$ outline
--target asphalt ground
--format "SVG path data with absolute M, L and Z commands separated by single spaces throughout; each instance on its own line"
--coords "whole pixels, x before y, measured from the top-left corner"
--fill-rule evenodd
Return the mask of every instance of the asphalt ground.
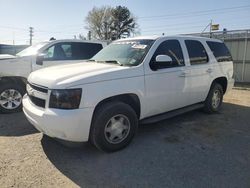
M 250 90 L 242 90 L 236 89 L 226 95 L 222 109 L 219 113 L 211 115 L 206 114 L 199 110 L 191 112 L 154 124 L 140 125 L 138 133 L 131 144 L 123 150 L 108 154 L 99 151 L 91 145 L 87 143 L 79 148 L 69 148 L 48 137 L 43 135 L 34 129 L 32 125 L 28 123 L 23 113 L 9 114 L 0 114 L 0 187 L 123 187 L 198 187 L 221 187 L 250 188 Z

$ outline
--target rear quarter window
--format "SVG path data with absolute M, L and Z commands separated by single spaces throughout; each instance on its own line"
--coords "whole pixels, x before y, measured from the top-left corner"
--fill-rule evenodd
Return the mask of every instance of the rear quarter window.
M 213 54 L 215 57 L 218 63 L 219 62 L 232 61 L 232 57 L 228 49 L 224 43 L 209 41 L 205 42 L 207 43 L 210 49 L 213 53 Z

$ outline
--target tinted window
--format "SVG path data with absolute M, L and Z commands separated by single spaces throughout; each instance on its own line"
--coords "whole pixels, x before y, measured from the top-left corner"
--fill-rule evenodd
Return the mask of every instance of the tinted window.
M 209 47 L 213 53 L 215 57 L 218 62 L 231 61 L 232 61 L 232 58 L 230 53 L 228 49 L 224 43 L 216 42 L 207 41 L 207 43 Z
M 190 64 L 192 65 L 203 64 L 208 62 L 208 56 L 204 47 L 201 43 L 201 42 L 193 40 L 185 40 L 185 42 L 188 52 L 190 60 Z
M 74 54 L 72 54 L 74 59 L 89 59 L 91 58 L 98 52 L 102 49 L 102 45 L 101 44 L 89 43 L 73 43 L 73 48 L 72 53 Z
M 45 53 L 44 57 L 45 59 L 49 59 L 53 58 L 54 54 L 54 50 L 55 46 L 52 46 L 46 50 Z
M 70 44 L 62 44 L 61 47 L 62 48 L 66 58 L 72 58 L 72 45 Z
M 71 60 L 72 58 L 72 47 L 71 43 L 58 43 L 60 44 L 56 44 L 50 47 L 43 52 L 45 54 L 44 57 L 45 60 Z
M 165 41 L 160 44 L 152 58 L 151 62 L 154 63 L 157 55 L 167 55 L 171 57 L 172 58 L 172 62 L 170 63 L 162 63 L 162 68 L 167 68 L 180 66 L 184 66 L 184 61 L 182 49 L 178 40 L 169 40 Z M 158 63 L 159 65 L 159 62 Z

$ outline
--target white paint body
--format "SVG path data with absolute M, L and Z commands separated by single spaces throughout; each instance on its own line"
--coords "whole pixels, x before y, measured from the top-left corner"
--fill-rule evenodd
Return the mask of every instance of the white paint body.
M 65 140 L 79 142 L 83 142 L 88 140 L 91 123 L 94 110 L 98 103 L 107 98 L 123 94 L 134 94 L 138 96 L 141 108 L 140 119 L 142 119 L 162 113 L 197 103 L 205 101 L 213 80 L 219 77 L 226 77 L 228 81 L 228 86 L 227 91 L 231 88 L 234 82 L 232 78 L 233 72 L 233 62 L 218 63 L 206 43 L 207 40 L 216 41 L 212 39 L 182 36 L 172 37 L 140 37 L 136 39 L 155 39 L 154 43 L 145 57 L 142 63 L 134 67 L 128 67 L 111 64 L 91 63 L 65 65 L 48 68 L 33 72 L 28 78 L 28 82 L 35 85 L 47 87 L 49 89 L 59 89 L 82 88 L 82 97 L 79 109 L 75 110 L 66 110 L 52 109 L 48 108 L 50 91 L 46 97 L 46 104 L 45 108 L 38 107 L 32 103 L 26 95 L 23 100 L 24 112 L 30 122 L 40 131 L 50 136 Z M 171 39 L 178 39 L 182 48 L 186 66 L 165 69 L 161 69 L 156 71 L 151 70 L 149 63 L 155 51 L 161 42 Z M 198 40 L 203 44 L 207 51 L 209 58 L 209 62 L 201 65 L 190 65 L 188 53 L 184 43 L 186 39 Z M 121 39 L 125 41 L 130 39 Z

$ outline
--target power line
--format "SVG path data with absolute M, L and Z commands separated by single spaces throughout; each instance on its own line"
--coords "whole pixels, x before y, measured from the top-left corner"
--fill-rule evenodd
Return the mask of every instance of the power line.
M 199 11 L 197 11 L 182 13 L 171 14 L 161 15 L 149 16 L 141 17 L 137 17 L 140 19 L 147 19 L 164 17 L 179 16 L 187 15 L 188 13 L 188 15 L 191 14 L 191 15 L 199 13 L 218 12 L 216 11 L 228 10 L 243 9 L 250 8 L 250 5 L 246 5 L 244 6 L 230 7 L 226 8 L 214 9 Z
M 177 28 L 179 26 L 183 26 L 188 25 L 190 27 L 197 26 L 193 24 L 203 23 L 207 23 L 210 21 L 208 20 L 202 20 L 204 21 L 190 22 L 185 22 L 172 24 L 162 25 L 148 27 L 144 27 L 144 28 L 140 30 L 145 31 L 154 31 L 156 28 L 157 30 L 162 29 Z M 222 23 L 224 24 L 228 23 L 232 23 L 232 20 L 239 20 L 243 21 L 242 20 L 241 18 L 235 18 L 228 20 L 224 21 L 219 19 L 215 21 L 218 23 Z M 247 19 L 248 21 L 248 18 Z M 204 26 L 205 28 L 205 25 Z
M 0 24 L 0 28 L 8 29 L 19 30 L 27 31 L 27 27 L 26 29 L 24 28 L 15 27 L 9 26 L 1 26 Z
M 175 27 L 163 29 L 146 30 L 142 32 L 144 33 L 153 32 L 159 31 L 163 31 L 166 30 L 164 31 L 169 30 L 175 30 L 179 29 L 177 30 L 181 29 L 196 28 L 202 28 L 205 26 L 203 25 L 195 25 L 193 26 L 189 26 L 191 27 L 186 26 L 182 27 Z
M 188 18 L 200 16 L 204 16 L 208 15 L 211 16 L 211 13 L 201 13 L 197 14 L 192 14 L 182 15 L 178 15 L 171 17 L 166 17 L 158 18 L 157 21 L 160 20 L 172 19 L 171 20 L 177 19 L 181 19 L 185 18 L 189 17 Z M 225 13 L 228 14 L 230 12 L 234 12 L 245 11 L 247 10 L 232 10 L 230 11 L 226 11 L 214 13 L 212 15 L 225 14 Z M 149 22 L 154 21 L 155 23 L 156 19 L 154 17 L 153 19 L 143 20 L 140 21 L 143 22 Z

